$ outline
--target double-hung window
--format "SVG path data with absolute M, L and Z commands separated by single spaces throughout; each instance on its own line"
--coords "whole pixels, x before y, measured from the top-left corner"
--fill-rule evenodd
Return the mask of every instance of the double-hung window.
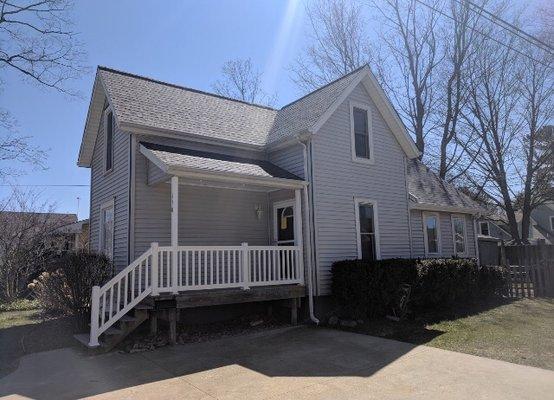
M 113 112 L 108 108 L 105 113 L 105 142 L 104 151 L 105 149 L 104 160 L 105 172 L 111 171 L 113 167 L 114 142 L 113 119 Z
M 452 216 L 452 230 L 454 242 L 454 248 L 456 256 L 461 256 L 466 254 L 466 233 L 465 216 Z
M 490 229 L 488 221 L 480 221 L 479 223 L 480 231 L 481 235 L 489 236 L 490 234 Z
M 110 200 L 102 205 L 100 209 L 100 233 L 99 248 L 101 252 L 110 258 L 114 257 L 113 256 L 114 236 L 114 201 Z
M 352 159 L 355 161 L 368 162 L 372 162 L 373 158 L 373 154 L 371 130 L 371 113 L 369 107 L 363 104 L 351 103 L 350 106 L 351 128 L 352 144 Z
M 423 225 L 424 231 L 425 249 L 426 255 L 435 256 L 440 255 L 440 241 L 439 237 L 440 233 L 439 228 L 439 218 L 438 214 L 432 213 L 433 214 L 423 213 Z
M 358 258 L 365 260 L 374 260 L 380 258 L 377 218 L 377 206 L 375 202 L 361 199 L 355 200 L 356 214 L 357 239 L 358 249 Z

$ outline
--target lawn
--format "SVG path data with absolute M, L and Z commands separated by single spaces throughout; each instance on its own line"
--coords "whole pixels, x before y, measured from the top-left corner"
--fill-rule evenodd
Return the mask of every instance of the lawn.
M 456 311 L 440 316 L 432 316 L 420 321 L 393 322 L 388 320 L 369 321 L 355 331 L 378 336 L 460 352 L 527 365 L 554 370 L 554 299 L 522 299 L 517 301 L 471 310 Z
M 0 304 L 0 377 L 4 376 L 17 368 L 19 360 L 23 355 L 36 352 L 71 346 L 77 344 L 73 338 L 74 322 L 69 318 L 43 318 L 41 311 L 32 303 L 26 303 L 7 306 Z

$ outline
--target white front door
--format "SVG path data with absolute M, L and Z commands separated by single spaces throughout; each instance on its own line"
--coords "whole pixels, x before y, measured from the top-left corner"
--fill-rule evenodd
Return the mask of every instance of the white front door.
M 291 246 L 295 245 L 294 228 L 294 201 L 292 200 L 285 201 L 274 203 L 273 210 L 274 208 L 274 238 L 278 246 Z

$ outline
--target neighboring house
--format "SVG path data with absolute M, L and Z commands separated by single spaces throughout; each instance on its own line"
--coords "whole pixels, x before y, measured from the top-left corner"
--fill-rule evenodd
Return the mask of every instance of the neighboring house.
M 59 227 L 56 231 L 56 233 L 65 237 L 67 244 L 67 250 L 87 250 L 89 247 L 89 240 L 90 236 L 89 227 L 89 219 L 84 219 Z
M 554 244 L 554 202 L 550 202 L 545 204 L 544 204 L 537 207 L 532 211 L 531 216 L 533 221 L 532 224 L 534 233 L 537 233 L 536 237 L 542 236 L 545 239 L 546 243 Z
M 40 242 L 41 248 L 49 250 L 56 253 L 67 250 L 72 246 L 71 235 L 59 231 L 60 227 L 73 223 L 77 220 L 77 216 L 73 214 L 41 212 L 0 211 L 0 235 L 4 238 L 9 238 L 16 235 L 20 240 L 36 243 Z
M 494 238 L 500 240 L 509 241 L 511 240 L 511 236 L 506 225 L 506 221 L 500 216 L 495 214 L 485 217 L 483 216 L 478 219 L 477 230 L 479 236 L 483 237 Z
M 277 110 L 106 68 L 98 67 L 77 165 L 91 169 L 90 248 L 108 253 L 121 273 L 116 279 L 126 288 L 131 271 L 134 281 L 144 280 L 125 307 L 125 311 L 148 295 L 160 292 L 185 293 L 190 290 L 221 288 L 251 287 L 257 290 L 269 285 L 294 284 L 295 289 L 278 298 L 304 297 L 304 284 L 318 297 L 331 294 L 331 266 L 336 260 L 360 258 L 423 257 L 477 257 L 475 227 L 478 208 L 469 198 L 444 181 L 418 161 L 419 152 L 368 66 L 361 68 Z M 92 343 L 116 318 L 93 322 Z M 96 296 L 109 296 L 116 286 L 101 289 Z

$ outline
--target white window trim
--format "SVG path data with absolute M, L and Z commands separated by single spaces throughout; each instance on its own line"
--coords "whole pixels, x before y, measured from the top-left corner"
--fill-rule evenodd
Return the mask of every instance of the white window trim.
M 375 156 L 373 142 L 372 122 L 372 118 L 371 107 L 367 104 L 350 101 L 349 104 L 350 119 L 351 137 L 351 151 L 352 161 L 354 162 L 366 164 L 374 164 Z M 355 140 L 354 119 L 354 108 L 365 110 L 367 114 L 368 132 L 368 140 L 369 146 L 370 158 L 362 158 L 356 156 Z
M 440 217 L 439 213 L 431 212 L 423 212 L 422 215 L 422 222 L 424 238 L 425 254 L 426 256 L 430 256 L 435 257 L 441 256 L 442 252 L 441 234 L 440 225 Z M 426 221 L 427 217 L 431 217 L 431 215 L 435 217 L 437 221 L 437 246 L 438 252 L 434 253 L 430 253 L 428 247 L 428 238 L 426 226 Z
M 554 231 L 554 216 L 550 216 L 550 230 Z
M 451 217 L 452 236 L 454 248 L 454 254 L 457 256 L 467 256 L 468 252 L 468 243 L 467 226 L 467 222 L 464 214 L 452 214 Z M 464 252 L 458 253 L 456 249 L 456 244 L 455 231 L 454 220 L 457 218 L 462 219 L 463 223 L 464 247 Z
M 488 235 L 489 237 L 491 232 L 490 229 L 490 225 L 488 221 L 479 221 L 479 234 L 484 235 L 482 232 L 481 224 L 485 224 L 487 225 Z
M 360 204 L 370 204 L 373 206 L 374 218 L 374 231 L 375 245 L 376 259 L 381 259 L 380 242 L 379 228 L 378 207 L 378 203 L 375 201 L 370 199 L 358 197 L 354 197 L 355 218 L 356 232 L 357 253 L 358 259 L 362 259 L 361 232 L 359 217 L 359 208 Z
M 293 209 L 293 216 L 294 214 L 295 202 L 294 198 L 289 200 L 285 200 L 276 202 L 273 203 L 273 228 L 274 236 L 273 234 L 274 241 L 277 245 L 278 241 L 278 220 L 277 211 L 279 208 L 290 207 Z M 294 237 L 294 245 L 296 245 L 297 241 L 297 237 Z
M 109 255 L 106 255 L 111 259 L 113 259 L 115 240 L 114 234 L 115 232 L 115 203 L 114 198 L 110 200 L 105 202 L 101 204 L 100 209 L 100 218 L 99 241 L 99 250 L 103 252 L 103 242 L 104 238 L 103 236 L 104 228 L 103 223 L 104 225 L 103 214 L 104 210 L 111 208 L 113 208 L 114 216 L 114 221 L 112 227 L 112 248 Z
M 107 169 L 107 161 L 106 157 L 107 151 L 107 137 L 108 115 L 110 113 L 112 113 L 112 125 L 114 121 L 113 109 L 109 105 L 104 111 L 103 119 L 104 121 L 104 138 L 103 153 L 102 158 L 103 156 L 104 175 L 108 174 L 113 171 L 114 165 L 114 158 L 115 150 L 114 152 L 115 139 L 114 141 L 115 133 L 115 129 L 113 129 L 113 124 L 112 127 L 112 164 L 110 169 Z

